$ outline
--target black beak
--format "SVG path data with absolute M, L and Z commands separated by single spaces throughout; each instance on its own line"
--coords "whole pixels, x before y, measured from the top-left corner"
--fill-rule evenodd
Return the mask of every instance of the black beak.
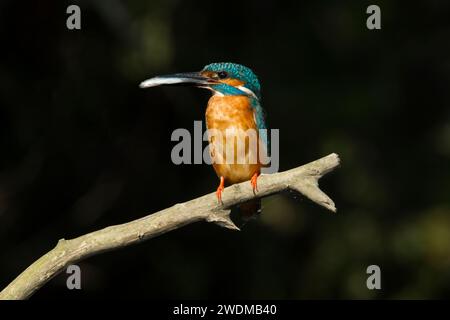
M 146 88 L 164 85 L 181 85 L 185 84 L 190 85 L 201 87 L 210 87 L 208 86 L 217 82 L 217 81 L 211 78 L 205 77 L 199 72 L 192 72 L 188 73 L 182 73 L 167 75 L 159 76 L 148 79 L 140 83 L 140 88 Z

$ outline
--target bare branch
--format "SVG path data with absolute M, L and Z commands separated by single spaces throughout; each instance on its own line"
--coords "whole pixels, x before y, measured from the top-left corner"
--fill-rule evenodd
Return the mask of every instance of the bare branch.
M 254 195 L 250 184 L 246 182 L 230 186 L 224 190 L 222 198 L 224 205 L 219 205 L 214 193 L 209 194 L 187 202 L 176 205 L 158 212 L 124 224 L 112 226 L 69 240 L 61 239 L 55 248 L 37 260 L 24 271 L 0 293 L 0 299 L 25 299 L 29 297 L 57 274 L 66 269 L 68 265 L 73 264 L 90 256 L 130 245 L 159 235 L 197 221 L 207 221 L 232 230 L 240 230 L 230 218 L 230 207 L 242 203 L 256 197 L 261 198 L 288 189 L 296 190 L 314 202 L 336 213 L 334 202 L 323 192 L 318 188 L 318 180 L 325 174 L 336 168 L 339 164 L 339 158 L 337 154 L 331 154 L 320 159 L 294 169 L 270 175 L 262 175 L 258 180 L 258 193 Z

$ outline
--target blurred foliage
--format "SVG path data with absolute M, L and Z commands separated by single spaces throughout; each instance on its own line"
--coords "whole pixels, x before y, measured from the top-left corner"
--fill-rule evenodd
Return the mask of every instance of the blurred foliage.
M 94 257 L 80 263 L 84 277 L 80 293 L 65 289 L 65 275 L 58 276 L 36 294 L 35 298 L 82 298 L 105 297 L 134 298 L 386 298 L 450 298 L 450 105 L 449 4 L 438 0 L 412 4 L 378 1 L 382 11 L 382 30 L 370 31 L 365 27 L 367 2 L 355 1 L 226 2 L 148 1 L 71 1 L 82 7 L 82 30 L 69 32 L 65 26 L 67 1 L 22 2 L 3 0 L 0 6 L 0 182 L 0 288 L 6 285 L 23 269 L 63 238 L 70 238 L 110 225 L 127 221 L 214 190 L 218 179 L 207 165 L 175 166 L 170 162 L 170 133 L 177 128 L 193 129 L 193 120 L 201 120 L 209 93 L 189 88 L 160 88 L 143 92 L 136 85 L 145 78 L 162 73 L 198 70 L 209 62 L 234 61 L 253 68 L 263 84 L 263 105 L 267 110 L 269 127 L 280 129 L 281 171 L 334 152 L 341 154 L 342 168 L 322 180 L 322 187 L 336 201 L 339 213 L 334 216 L 290 192 L 265 199 L 263 215 L 236 234 L 205 223 L 194 224 L 127 249 Z M 371 291 L 366 288 L 366 268 L 375 263 L 382 269 L 382 291 Z

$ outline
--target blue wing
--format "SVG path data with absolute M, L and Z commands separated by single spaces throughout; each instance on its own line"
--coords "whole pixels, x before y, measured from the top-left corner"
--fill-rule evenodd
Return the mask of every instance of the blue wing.
M 265 122 L 265 114 L 264 110 L 259 102 L 257 98 L 251 98 L 251 105 L 253 109 L 256 125 L 258 129 L 267 129 Z M 266 148 L 268 155 L 271 155 L 269 154 L 270 148 L 270 142 L 268 138 L 267 131 L 268 130 L 262 130 L 264 131 L 260 131 L 260 138 L 264 144 Z

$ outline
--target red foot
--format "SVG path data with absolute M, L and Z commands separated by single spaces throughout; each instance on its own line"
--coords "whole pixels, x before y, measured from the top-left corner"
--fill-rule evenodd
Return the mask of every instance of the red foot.
M 250 181 L 252 186 L 253 191 L 254 193 L 258 192 L 257 181 L 257 179 L 259 175 L 258 173 L 255 173 L 252 177 Z
M 218 187 L 216 192 L 217 198 L 219 203 L 223 203 L 222 200 L 222 192 L 224 189 L 224 178 L 222 175 L 220 178 L 220 183 Z

